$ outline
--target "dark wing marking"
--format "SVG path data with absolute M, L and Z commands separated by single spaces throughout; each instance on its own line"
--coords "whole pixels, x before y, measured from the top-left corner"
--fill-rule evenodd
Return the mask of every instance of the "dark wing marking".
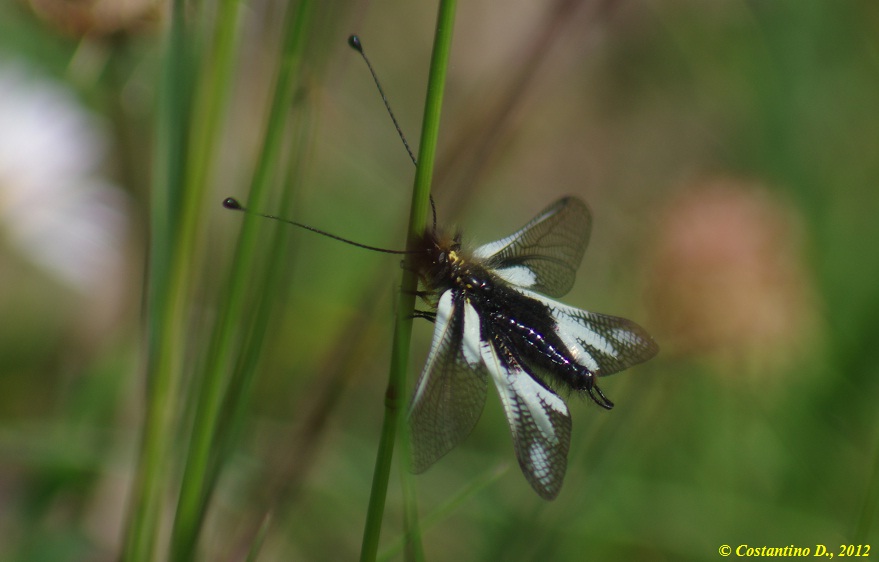
M 510 350 L 500 342 L 491 343 L 483 341 L 481 349 L 482 358 L 497 388 L 512 435 L 516 454 L 522 472 L 534 490 L 544 499 L 552 500 L 559 494 L 565 474 L 571 434 L 571 421 L 566 404 L 560 397 L 534 379 Z
M 462 299 L 456 298 L 453 290 L 447 290 L 438 301 L 433 341 L 426 364 L 416 385 L 409 411 L 410 435 L 412 447 L 412 468 L 415 473 L 422 472 L 460 443 L 472 431 L 484 407 L 487 390 L 487 376 L 480 354 L 479 318 L 475 310 Z
M 553 297 L 560 297 L 567 293 L 573 285 L 576 273 L 588 243 L 591 229 L 591 214 L 585 203 L 575 197 L 566 197 L 552 204 L 521 229 L 509 237 L 478 247 L 473 253 L 474 257 L 484 260 L 486 266 L 507 282 Z
M 525 295 L 535 299 L 547 306 L 556 324 L 557 333 L 573 357 L 575 361 L 600 376 L 613 374 L 650 359 L 658 353 L 658 346 L 647 332 L 637 324 L 627 319 L 581 310 L 528 291 L 520 291 Z

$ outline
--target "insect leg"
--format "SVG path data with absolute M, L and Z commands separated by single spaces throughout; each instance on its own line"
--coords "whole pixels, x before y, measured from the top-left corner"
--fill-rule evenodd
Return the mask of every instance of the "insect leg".
M 428 311 L 415 310 L 410 317 L 411 319 L 420 318 L 430 321 L 431 323 L 435 323 L 436 319 L 436 312 Z
M 406 294 L 410 294 L 422 299 L 426 299 L 432 295 L 433 293 L 429 291 L 417 290 L 413 291 L 406 291 Z

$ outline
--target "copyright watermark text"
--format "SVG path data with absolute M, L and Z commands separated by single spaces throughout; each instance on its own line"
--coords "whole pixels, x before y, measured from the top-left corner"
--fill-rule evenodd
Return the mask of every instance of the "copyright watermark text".
M 718 553 L 724 557 L 734 556 L 739 557 L 820 557 L 830 559 L 837 557 L 869 557 L 871 548 L 869 544 L 858 545 L 842 544 L 837 547 L 829 547 L 823 544 L 804 546 L 793 545 L 779 546 L 757 546 L 745 544 L 741 544 L 734 547 L 725 544 L 718 547 Z

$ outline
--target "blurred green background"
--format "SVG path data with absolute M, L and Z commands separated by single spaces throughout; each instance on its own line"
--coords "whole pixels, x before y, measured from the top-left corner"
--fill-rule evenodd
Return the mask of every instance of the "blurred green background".
M 651 332 L 663 350 L 655 360 L 605 381 L 602 388 L 617 406 L 607 413 L 575 395 L 568 398 L 575 428 L 565 486 L 552 504 L 539 500 L 518 472 L 505 419 L 493 393 L 473 435 L 425 474 L 415 477 L 428 560 L 716 560 L 720 545 L 825 547 L 839 557 L 841 545 L 879 544 L 879 220 L 879 4 L 870 1 L 480 2 L 458 8 L 434 189 L 440 223 L 459 226 L 475 244 L 508 235 L 560 195 L 575 193 L 590 204 L 594 217 L 592 240 L 567 304 L 633 319 Z M 145 294 L 157 161 L 165 157 L 158 109 L 170 11 L 163 4 L 3 0 L 0 14 L 0 560 L 116 560 L 122 549 L 148 396 Z M 262 258 L 278 271 L 279 284 L 247 287 L 254 304 L 271 288 L 265 337 L 241 328 L 232 341 L 259 339 L 259 362 L 246 389 L 243 409 L 220 430 L 233 434 L 210 498 L 198 549 L 205 560 L 243 560 L 268 512 L 259 560 L 345 560 L 358 553 L 381 421 L 400 259 L 361 250 L 268 222 L 262 235 L 283 237 L 285 252 Z M 294 117 L 284 137 L 294 175 L 271 179 L 274 195 L 261 208 L 373 246 L 403 247 L 413 170 L 362 62 L 345 44 L 348 33 L 360 34 L 410 142 L 417 144 L 436 7 L 432 4 L 335 1 L 316 6 L 305 34 L 305 54 L 289 105 Z M 283 4 L 260 1 L 240 5 L 234 56 L 203 195 L 195 202 L 195 259 L 186 263 L 187 297 L 172 304 L 184 321 L 175 332 L 182 359 L 156 558 L 163 559 L 193 418 L 191 390 L 200 386 L 213 326 L 225 307 L 223 288 L 243 218 L 218 204 L 227 195 L 245 198 L 261 148 L 279 45 Z M 392 476 L 380 551 L 401 560 L 402 504 L 398 474 Z M 409 382 L 419 373 L 432 335 L 429 324 L 416 321 Z M 208 35 L 220 10 L 212 3 L 194 3 L 187 13 L 195 31 Z M 203 51 L 172 52 L 199 73 L 209 61 Z M 277 202 L 285 189 L 294 199 L 286 209 Z

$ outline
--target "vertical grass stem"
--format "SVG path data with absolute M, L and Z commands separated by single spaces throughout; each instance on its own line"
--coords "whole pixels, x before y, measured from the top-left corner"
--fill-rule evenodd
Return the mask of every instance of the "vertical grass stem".
M 380 535 L 397 427 L 402 422 L 412 323 L 411 316 L 414 309 L 417 279 L 410 262 L 403 269 L 401 288 L 397 303 L 395 327 L 388 386 L 385 395 L 385 409 L 381 436 L 375 464 L 372 486 L 361 551 L 361 561 L 370 562 L 376 559 Z M 414 182 L 407 244 L 410 249 L 426 227 L 429 207 L 431 179 L 433 175 L 442 103 L 451 46 L 456 0 L 441 0 L 439 6 L 422 127 L 417 169 Z

